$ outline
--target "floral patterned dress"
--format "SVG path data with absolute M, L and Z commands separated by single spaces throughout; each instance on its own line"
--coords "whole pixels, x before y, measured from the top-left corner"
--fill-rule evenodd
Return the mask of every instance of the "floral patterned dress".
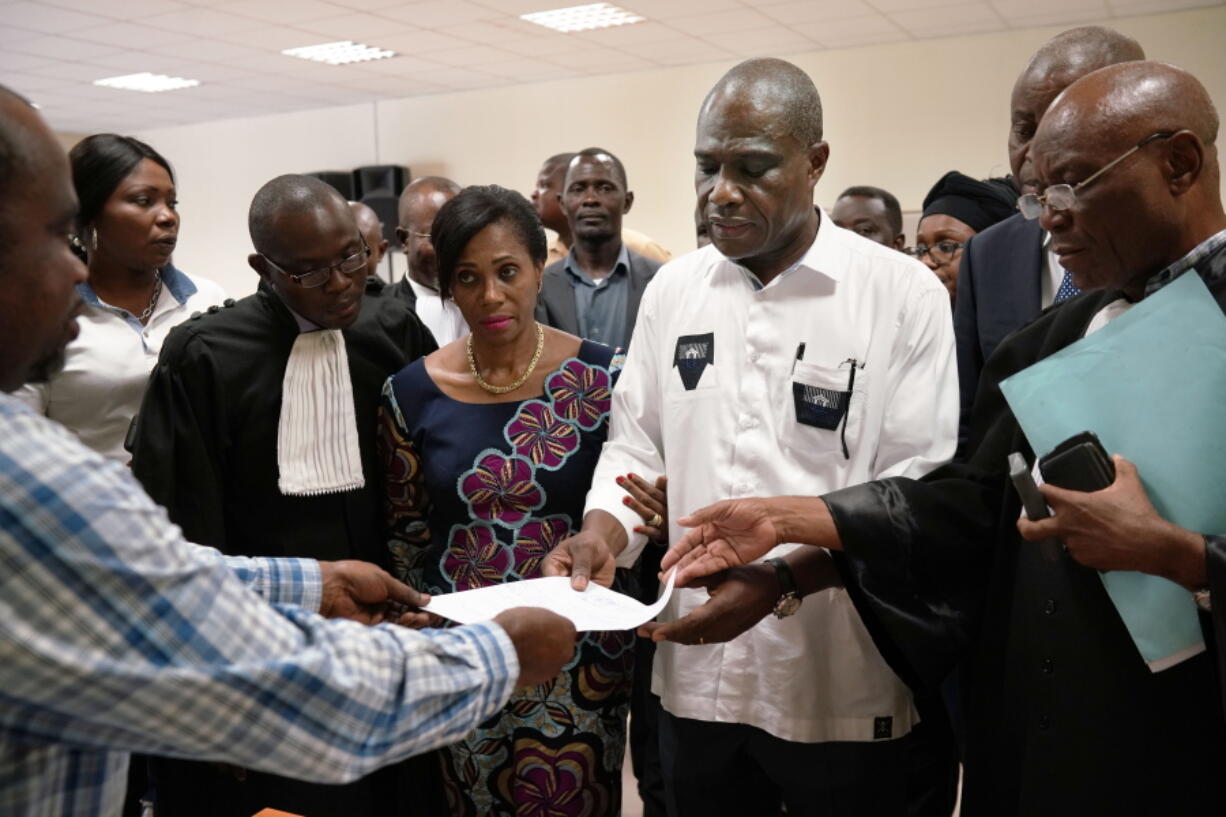
M 611 348 L 584 340 L 579 351 L 546 378 L 544 395 L 530 400 L 480 404 L 457 401 L 439 391 L 419 359 L 386 382 L 379 425 L 386 466 L 391 548 L 396 571 L 413 586 L 431 593 L 446 593 L 541 576 L 541 558 L 581 524 L 585 498 L 605 436 L 616 369 Z M 535 817 L 602 817 L 620 814 L 622 761 L 633 668 L 633 632 L 581 633 L 574 661 L 549 683 L 516 690 L 505 707 L 461 742 L 442 751 L 443 782 L 452 815 Z

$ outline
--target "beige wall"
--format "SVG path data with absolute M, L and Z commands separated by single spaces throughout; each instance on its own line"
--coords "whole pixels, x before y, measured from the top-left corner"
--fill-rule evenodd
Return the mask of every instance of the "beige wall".
M 55 132 L 55 136 L 65 151 L 69 151 L 79 142 L 84 138 L 85 134 L 79 134 L 63 132 Z
M 447 175 L 463 184 L 495 183 L 529 192 L 541 160 L 552 153 L 599 144 L 623 159 L 637 200 L 626 222 L 680 253 L 693 248 L 692 138 L 697 109 L 706 91 L 732 63 L 724 63 L 401 100 L 342 108 L 139 132 L 177 166 L 184 223 L 176 262 L 187 271 L 213 278 L 237 296 L 254 290 L 255 275 L 247 270 L 246 207 L 258 186 L 276 174 L 384 163 L 408 164 L 414 172 Z M 973 176 L 1002 175 L 1008 170 L 1005 152 L 1009 92 L 1015 76 L 1038 45 L 1062 28 L 1043 28 L 787 56 L 811 74 L 822 94 L 831 159 L 816 200 L 826 206 L 846 185 L 875 184 L 894 191 L 907 211 L 917 209 L 929 186 L 947 170 L 958 169 Z M 1150 57 L 1180 64 L 1204 80 L 1217 104 L 1226 107 L 1226 51 L 1220 45 L 1226 26 L 1226 6 L 1117 20 L 1109 24 L 1141 41 Z

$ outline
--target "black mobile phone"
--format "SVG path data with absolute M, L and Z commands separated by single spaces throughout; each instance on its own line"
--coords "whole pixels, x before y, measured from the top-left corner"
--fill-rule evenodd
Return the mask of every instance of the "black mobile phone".
M 1058 487 L 1076 491 L 1091 492 L 1101 490 L 1111 485 L 1115 478 L 1115 470 L 1113 462 L 1098 438 L 1092 431 L 1084 431 L 1065 440 L 1039 460 L 1039 469 L 1044 481 Z

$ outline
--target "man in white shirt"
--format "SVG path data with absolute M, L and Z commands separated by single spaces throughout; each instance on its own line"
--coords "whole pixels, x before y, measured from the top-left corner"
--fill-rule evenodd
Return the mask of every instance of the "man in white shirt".
M 886 475 L 921 475 L 952 456 L 957 423 L 957 385 L 948 297 L 930 274 L 911 259 L 838 227 L 812 205 L 814 188 L 824 171 L 830 149 L 822 139 L 821 102 L 810 78 L 790 63 L 769 59 L 743 62 L 719 81 L 700 109 L 696 145 L 698 202 L 714 244 L 663 266 L 645 293 L 623 375 L 615 391 L 610 433 L 589 494 L 583 530 L 549 555 L 547 572 L 574 576 L 575 586 L 611 579 L 614 566 L 632 564 L 643 544 L 614 479 L 627 473 L 668 475 L 669 506 L 678 517 L 718 499 L 753 496 L 772 487 L 785 494 L 843 487 Z M 687 646 L 663 642 L 655 659 L 653 690 L 662 697 L 661 752 L 672 815 L 777 814 L 784 803 L 790 815 L 940 813 L 929 795 L 951 802 L 953 758 L 947 743 L 926 753 L 911 692 L 878 651 L 845 592 L 836 588 L 799 601 L 834 572 L 827 552 L 783 545 L 716 591 L 726 599 L 765 598 L 765 605 L 726 605 L 729 616 L 764 615 L 774 604 L 775 614 L 727 644 Z M 703 589 L 677 591 L 660 618 L 674 620 L 707 601 Z M 909 777 L 918 764 L 934 771 L 921 786 Z M 922 799 L 932 811 L 909 808 Z
M 416 179 L 406 186 L 399 199 L 397 236 L 406 255 L 407 269 L 405 277 L 387 290 L 389 294 L 409 304 L 434 337 L 439 348 L 469 333 L 469 329 L 458 308 L 449 298 L 442 298 L 438 290 L 437 263 L 431 239 L 431 229 L 434 218 L 443 205 L 461 191 L 460 185 L 450 179 L 430 176 Z

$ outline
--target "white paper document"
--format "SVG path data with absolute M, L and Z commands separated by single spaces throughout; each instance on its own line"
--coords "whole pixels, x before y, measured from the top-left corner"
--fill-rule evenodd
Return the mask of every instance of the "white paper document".
M 633 629 L 655 618 L 665 606 L 672 593 L 675 574 L 675 569 L 669 575 L 660 597 L 653 605 L 645 605 L 631 597 L 590 582 L 585 591 L 572 590 L 569 577 L 549 577 L 512 582 L 450 594 L 434 595 L 424 610 L 462 624 L 469 624 L 489 620 L 504 611 L 517 607 L 538 607 L 547 609 L 571 620 L 577 631 L 613 631 Z

